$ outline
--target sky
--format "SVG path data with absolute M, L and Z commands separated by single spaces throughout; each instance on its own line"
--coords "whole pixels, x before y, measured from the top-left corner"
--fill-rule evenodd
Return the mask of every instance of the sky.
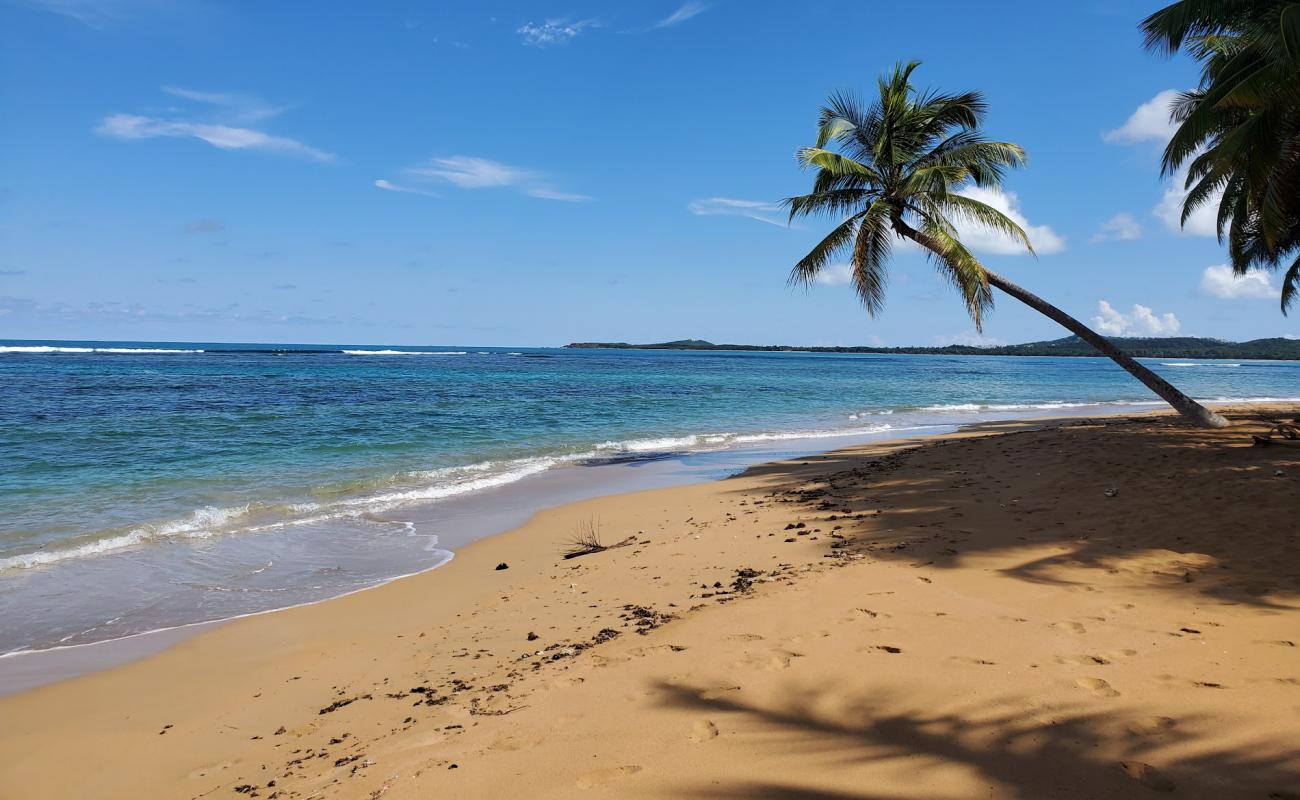
M 964 235 L 987 265 L 1111 335 L 1205 335 L 1235 340 L 1300 334 L 1300 317 L 1280 315 L 1277 273 L 1232 277 L 1210 221 L 1199 216 L 1178 227 L 1179 184 L 1159 175 L 1169 98 L 1197 81 L 1193 62 L 1144 52 L 1136 23 L 1163 3 L 1109 0 L 1062 4 L 1008 0 L 996 6 L 944 0 L 904 3 L 737 0 L 573 0 L 326 3 L 193 0 L 0 0 L 0 338 L 545 346 L 581 340 L 648 342 L 682 338 L 797 345 L 1010 343 L 1066 336 L 1057 325 L 1003 296 L 978 334 L 957 298 L 918 251 L 902 247 L 892 263 L 885 312 L 871 319 L 858 303 L 841 265 L 808 290 L 787 285 L 790 267 L 834 225 L 832 219 L 787 223 L 777 203 L 810 187 L 793 154 L 813 140 L 818 107 L 833 90 L 866 90 L 897 60 L 920 59 L 916 83 L 948 91 L 981 89 L 989 102 L 987 135 L 1023 144 L 1030 161 L 997 191 L 978 195 L 1012 213 L 1031 234 L 1037 258 L 979 230 Z

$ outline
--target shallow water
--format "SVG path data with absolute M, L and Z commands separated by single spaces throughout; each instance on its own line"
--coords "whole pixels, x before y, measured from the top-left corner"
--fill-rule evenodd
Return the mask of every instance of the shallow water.
M 981 419 L 1159 407 L 1142 386 L 1105 359 L 473 348 L 111 343 L 0 342 L 0 652 L 89 642 L 172 625 L 249 613 L 332 596 L 442 563 L 464 530 L 481 530 L 494 507 L 536 507 L 519 499 L 547 475 L 595 476 L 591 465 L 649 464 L 671 456 L 680 466 L 707 453 L 736 453 L 713 466 L 851 441 L 923 432 Z M 1285 362 L 1163 360 L 1146 362 L 1195 397 L 1227 400 L 1300 397 L 1300 364 Z

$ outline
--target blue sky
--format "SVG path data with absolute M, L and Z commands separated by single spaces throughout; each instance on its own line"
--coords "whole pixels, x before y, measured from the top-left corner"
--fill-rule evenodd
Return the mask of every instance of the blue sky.
M 812 138 L 817 107 L 831 90 L 867 87 L 897 59 L 922 59 L 919 83 L 951 90 L 979 88 L 990 101 L 989 135 L 1022 143 L 1031 159 L 993 200 L 1021 214 L 1041 254 L 1036 260 L 986 236 L 971 238 L 989 265 L 1110 333 L 1203 335 L 1234 339 L 1300 334 L 1300 321 L 1277 312 L 1277 275 L 1234 281 L 1219 268 L 1227 259 L 1204 224 L 1179 232 L 1167 223 L 1179 193 L 1157 173 L 1167 93 L 1195 82 L 1194 64 L 1143 52 L 1135 23 L 1161 3 L 1114 0 L 1075 3 L 1003 2 L 995 15 L 970 2 L 760 2 L 756 0 L 296 3 L 137 0 L 0 0 L 0 338 L 545 345 L 581 340 L 651 341 L 687 337 L 746 343 L 915 344 L 978 341 L 960 303 L 917 252 L 898 253 L 884 315 L 869 319 L 836 271 L 809 292 L 786 286 L 788 269 L 829 227 L 826 221 L 787 227 L 772 203 L 808 188 L 792 154 Z M 1065 335 L 1059 327 L 1001 297 L 982 341 L 1017 342 Z

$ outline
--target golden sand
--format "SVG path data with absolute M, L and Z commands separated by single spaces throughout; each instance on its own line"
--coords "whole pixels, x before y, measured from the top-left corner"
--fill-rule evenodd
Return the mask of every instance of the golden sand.
M 803 798 L 877 800 L 903 798 L 1300 797 L 1300 447 L 1251 447 L 1251 434 L 1296 411 L 1251 409 L 1230 430 L 1194 431 L 1165 416 L 982 426 L 955 436 L 860 447 L 761 467 L 715 483 L 596 499 L 543 512 L 521 528 L 467 546 L 445 567 L 349 597 L 224 624 L 141 661 L 0 700 L 0 794 L 1 798 Z M 559 554 L 578 526 L 597 519 L 605 544 L 636 536 L 630 545 L 565 561 Z

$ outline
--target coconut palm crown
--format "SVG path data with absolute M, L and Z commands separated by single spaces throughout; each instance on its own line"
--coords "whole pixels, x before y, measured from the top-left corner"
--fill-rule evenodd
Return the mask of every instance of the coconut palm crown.
M 985 269 L 959 238 L 953 221 L 971 222 L 1013 236 L 1032 253 L 1032 246 L 1020 225 L 995 208 L 958 192 L 964 186 L 999 187 L 1006 169 L 1023 165 L 1025 151 L 1014 143 L 988 140 L 979 130 L 987 106 L 980 92 L 952 94 L 916 91 L 909 80 L 920 62 L 901 63 L 878 81 L 878 96 L 867 106 L 850 93 L 834 93 L 820 112 L 815 146 L 800 149 L 796 157 L 803 167 L 817 169 L 812 192 L 785 200 L 791 219 L 823 214 L 843 220 L 792 269 L 791 282 L 808 284 L 841 253 L 849 251 L 853 285 L 870 315 L 882 310 L 889 261 L 896 237 L 919 243 L 944 277 L 959 290 L 978 329 L 993 300 Z
M 849 93 L 833 94 L 820 112 L 815 146 L 799 149 L 797 158 L 804 167 L 816 169 L 813 191 L 785 200 L 791 219 L 820 215 L 838 220 L 832 231 L 792 268 L 791 282 L 807 285 L 842 252 L 849 251 L 853 287 L 872 316 L 882 310 L 888 266 L 896 238 L 917 243 L 961 294 L 978 330 L 993 303 L 992 288 L 998 289 L 1049 317 L 1106 355 L 1195 423 L 1213 427 L 1228 425 L 1227 420 L 1193 400 L 1074 317 L 981 264 L 961 241 L 955 223 L 972 223 L 1012 237 L 1034 252 L 1023 229 L 1004 213 L 961 192 L 966 186 L 998 187 L 1006 170 L 1025 163 L 1024 149 L 1013 143 L 989 140 L 978 130 L 987 107 L 979 92 L 947 94 L 915 90 L 910 79 L 920 62 L 900 63 L 878 82 L 878 95 L 867 107 Z

